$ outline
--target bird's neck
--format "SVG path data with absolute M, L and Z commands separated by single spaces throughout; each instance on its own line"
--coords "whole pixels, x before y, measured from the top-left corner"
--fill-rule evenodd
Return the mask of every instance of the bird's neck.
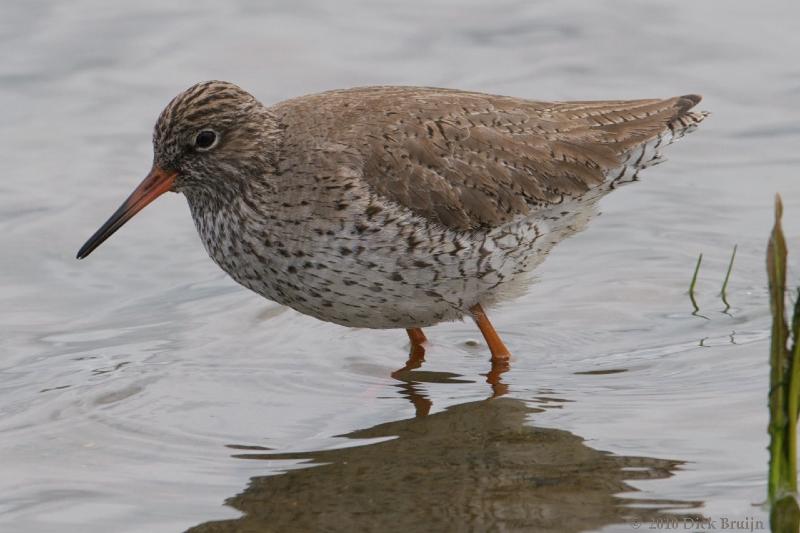
M 251 245 L 258 248 L 264 242 L 282 242 L 285 238 L 284 231 L 285 227 L 281 215 L 281 204 L 284 194 L 274 183 L 271 174 L 265 174 L 253 179 L 243 180 L 224 194 L 217 191 L 200 188 L 185 192 L 192 216 L 199 234 L 210 255 L 218 262 L 225 255 L 246 249 Z

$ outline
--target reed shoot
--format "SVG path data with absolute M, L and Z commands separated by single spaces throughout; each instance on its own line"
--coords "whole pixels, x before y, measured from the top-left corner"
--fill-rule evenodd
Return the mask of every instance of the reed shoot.
M 781 199 L 777 195 L 775 206 L 775 221 L 767 249 L 767 266 L 772 324 L 770 355 L 769 423 L 770 443 L 769 449 L 770 455 L 768 482 L 768 494 L 771 507 L 771 522 L 773 531 L 797 531 L 800 523 L 800 510 L 797 499 L 797 432 L 798 410 L 800 406 L 800 298 L 796 300 L 789 328 L 786 318 L 786 280 L 787 250 L 781 223 L 783 209 Z M 794 346 L 789 347 L 790 339 Z
M 727 288 L 730 278 L 738 245 L 734 245 L 731 257 L 721 289 L 720 296 L 722 300 L 726 307 L 723 312 L 727 312 L 731 307 L 727 300 Z
M 694 271 L 692 279 L 690 283 L 689 292 L 689 296 L 692 304 L 694 308 L 693 315 L 702 316 L 698 314 L 699 308 L 695 298 L 695 288 L 700 268 L 702 262 L 703 254 L 701 253 L 698 258 Z

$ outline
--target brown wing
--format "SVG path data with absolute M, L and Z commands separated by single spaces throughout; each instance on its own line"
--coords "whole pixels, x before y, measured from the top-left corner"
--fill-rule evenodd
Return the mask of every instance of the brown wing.
M 576 197 L 605 182 L 613 171 L 644 164 L 645 147 L 672 140 L 706 116 L 688 111 L 701 100 L 700 96 L 690 95 L 661 100 L 570 102 L 548 103 L 445 90 L 412 90 L 388 93 L 385 87 L 378 101 L 371 102 L 383 107 L 381 124 L 370 133 L 371 143 L 365 155 L 364 178 L 377 193 L 447 227 L 458 230 L 494 227 L 530 210 L 561 202 L 566 197 Z M 658 156 L 651 151 L 650 159 Z

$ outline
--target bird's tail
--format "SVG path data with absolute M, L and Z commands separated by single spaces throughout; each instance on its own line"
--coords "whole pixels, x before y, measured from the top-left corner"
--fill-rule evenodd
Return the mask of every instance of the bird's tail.
M 654 166 L 665 161 L 661 150 L 696 129 L 700 122 L 711 114 L 706 111 L 690 111 L 701 100 L 701 96 L 692 94 L 674 98 L 675 115 L 657 135 L 628 150 L 620 166 L 608 173 L 610 186 L 613 188 L 622 184 L 638 180 L 638 174 L 640 170 Z

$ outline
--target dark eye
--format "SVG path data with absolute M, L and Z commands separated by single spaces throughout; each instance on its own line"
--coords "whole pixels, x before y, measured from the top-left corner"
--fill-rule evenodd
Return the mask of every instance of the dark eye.
M 197 135 L 195 139 L 195 147 L 201 150 L 205 150 L 209 149 L 215 145 L 217 141 L 217 135 L 214 131 L 208 130 L 201 130 Z

